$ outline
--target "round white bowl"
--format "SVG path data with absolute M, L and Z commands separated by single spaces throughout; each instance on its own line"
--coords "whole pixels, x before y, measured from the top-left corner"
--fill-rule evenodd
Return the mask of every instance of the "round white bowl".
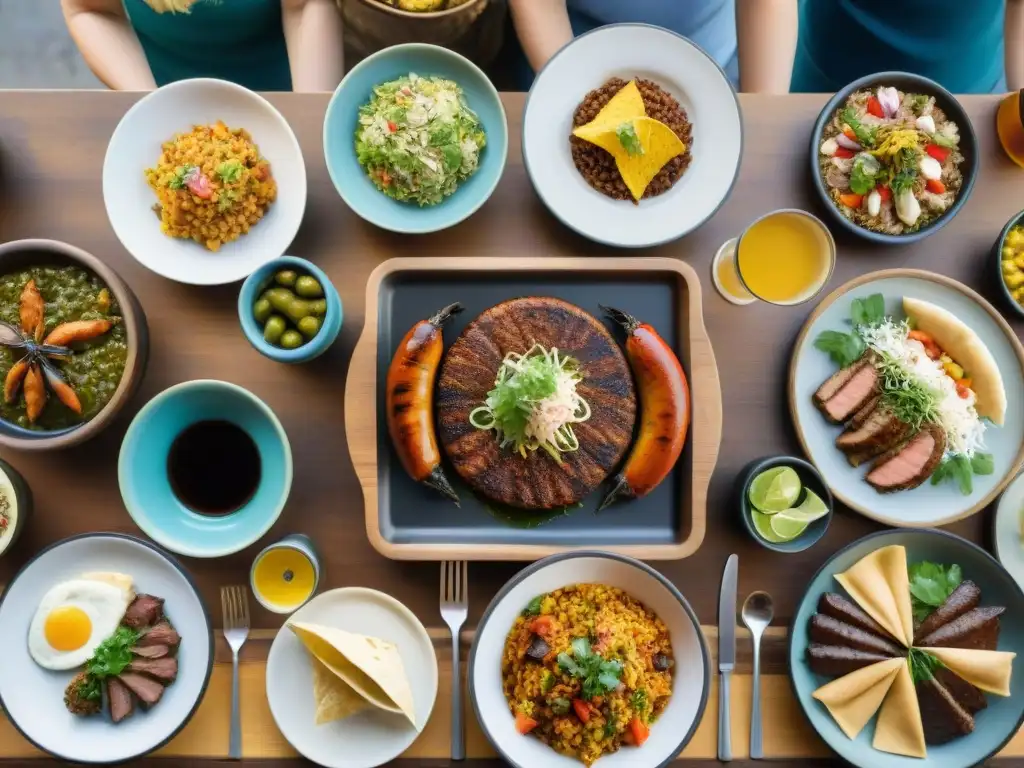
M 675 662 L 672 698 L 659 718 L 652 725 L 649 739 L 640 749 L 626 748 L 599 759 L 600 768 L 658 768 L 672 761 L 688 743 L 702 718 L 710 690 L 710 655 L 694 611 L 676 587 L 653 568 L 633 558 L 599 551 L 582 551 L 551 556 L 531 564 L 510 580 L 493 599 L 478 625 L 469 661 L 468 692 L 482 729 L 498 753 L 515 768 L 578 768 L 579 762 L 556 752 L 536 738 L 517 733 L 502 687 L 501 662 L 506 637 L 515 620 L 534 596 L 575 584 L 597 583 L 618 588 L 639 600 L 665 623 L 670 635 Z
M 143 266 L 173 281 L 199 285 L 225 284 L 241 280 L 262 265 L 284 254 L 299 229 L 306 207 L 307 181 L 303 156 L 296 137 L 285 119 L 267 100 L 242 86 L 215 79 L 190 79 L 169 84 L 143 97 L 126 113 L 111 136 L 103 166 L 103 197 L 112 228 L 126 249 Z M 169 237 L 161 232 L 159 219 L 152 210 L 157 198 L 145 179 L 145 170 L 154 166 L 160 157 L 162 144 L 198 125 L 212 124 L 220 119 L 232 129 L 242 128 L 249 132 L 270 166 L 278 188 L 277 199 L 250 232 L 213 253 L 194 241 Z

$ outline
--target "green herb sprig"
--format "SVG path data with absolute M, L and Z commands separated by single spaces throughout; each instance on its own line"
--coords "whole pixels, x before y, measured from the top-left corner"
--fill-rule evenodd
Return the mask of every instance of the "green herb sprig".
M 875 144 L 875 129 L 864 125 L 859 119 L 855 110 L 851 107 L 847 107 L 842 114 L 841 119 L 846 125 L 850 127 L 860 144 L 865 147 L 873 147 Z
M 100 679 L 120 674 L 132 660 L 132 649 L 142 634 L 122 625 L 115 632 L 98 646 L 86 664 L 87 671 L 92 675 Z
M 828 330 L 819 334 L 814 343 L 816 348 L 829 354 L 833 361 L 841 367 L 846 367 L 857 361 L 866 352 L 866 345 L 857 329 L 861 326 L 873 326 L 884 320 L 886 316 L 884 298 L 881 294 L 873 294 L 863 298 L 855 298 L 851 303 L 851 322 L 854 331 L 847 333 Z
M 571 642 L 572 656 L 564 652 L 558 655 L 557 660 L 560 668 L 565 672 L 582 681 L 581 694 L 583 699 L 588 700 L 607 694 L 619 685 L 623 668 L 621 662 L 614 660 L 606 660 L 599 654 L 593 651 L 588 638 L 576 638 Z
M 643 147 L 636 132 L 634 124 L 630 120 L 619 125 L 616 129 L 616 136 L 628 155 L 633 156 L 639 156 L 644 154 Z
M 921 622 L 936 609 L 942 605 L 963 580 L 962 571 L 959 565 L 953 564 L 948 566 L 927 561 L 921 561 L 908 566 L 909 585 L 913 614 L 915 622 Z
M 931 476 L 931 485 L 937 485 L 946 481 L 953 481 L 958 485 L 963 495 L 970 495 L 973 491 L 973 475 L 983 476 L 992 474 L 994 470 L 994 461 L 992 455 L 987 453 L 977 452 L 970 458 L 962 454 L 947 457 L 936 469 Z
M 533 597 L 524 609 L 522 615 L 527 617 L 531 617 L 540 615 L 543 600 L 545 595 L 541 594 Z
M 878 368 L 880 377 L 882 397 L 883 402 L 890 408 L 895 416 L 914 431 L 919 430 L 924 424 L 936 421 L 938 417 L 938 394 L 911 376 L 899 363 L 888 356 L 884 356 Z
M 907 659 L 913 681 L 915 684 L 933 679 L 935 671 L 936 671 L 944 666 L 938 658 L 929 652 L 914 648 L 910 648 Z

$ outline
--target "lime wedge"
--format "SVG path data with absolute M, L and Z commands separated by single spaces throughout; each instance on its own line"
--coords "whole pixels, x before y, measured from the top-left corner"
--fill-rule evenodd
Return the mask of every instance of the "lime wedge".
M 770 517 L 770 526 L 777 537 L 782 541 L 788 542 L 796 538 L 806 530 L 808 523 L 802 519 L 792 517 L 789 512 L 781 512 Z
M 785 511 L 787 517 L 797 520 L 802 520 L 807 523 L 813 522 L 825 516 L 828 512 L 828 508 L 821 498 L 811 490 L 807 488 L 805 497 L 799 506 Z
M 801 484 L 796 471 L 789 467 L 777 467 L 765 471 L 756 476 L 752 482 L 748 491 L 748 498 L 751 504 L 763 513 L 772 514 L 791 508 L 800 494 Z
M 788 539 L 781 538 L 773 531 L 771 523 L 774 516 L 764 514 L 755 510 L 751 510 L 751 516 L 755 529 L 761 537 L 770 542 L 775 543 L 784 543 Z

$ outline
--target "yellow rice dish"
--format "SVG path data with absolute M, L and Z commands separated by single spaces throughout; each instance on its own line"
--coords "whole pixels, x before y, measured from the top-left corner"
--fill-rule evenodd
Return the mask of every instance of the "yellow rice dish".
M 180 134 L 162 145 L 162 153 L 155 167 L 146 170 L 145 174 L 159 201 L 153 208 L 161 220 L 161 230 L 170 237 L 194 240 L 213 252 L 244 234 L 263 217 L 276 198 L 277 188 L 268 163 L 261 155 L 250 134 L 243 129 L 229 129 L 222 121 L 210 125 L 196 125 L 191 132 Z
M 617 588 L 596 584 L 578 584 L 535 597 L 516 620 L 507 637 L 502 660 L 503 689 L 518 732 L 539 738 L 558 752 L 590 765 L 603 755 L 617 751 L 624 745 L 642 749 L 653 723 L 663 711 L 671 696 L 674 661 L 669 634 L 664 623 L 641 603 Z

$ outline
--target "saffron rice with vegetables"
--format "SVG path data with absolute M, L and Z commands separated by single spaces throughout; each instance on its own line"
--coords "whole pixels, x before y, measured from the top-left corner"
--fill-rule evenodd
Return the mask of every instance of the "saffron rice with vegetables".
M 191 132 L 180 134 L 162 145 L 162 153 L 155 167 L 146 170 L 145 174 L 159 201 L 153 208 L 161 220 L 161 230 L 170 237 L 194 240 L 215 253 L 224 244 L 238 239 L 262 218 L 276 198 L 277 190 L 268 162 L 261 155 L 250 134 L 243 129 L 231 129 L 219 121 L 212 125 L 196 125 Z
M 618 751 L 622 746 L 643 747 L 653 723 L 663 711 L 671 695 L 674 662 L 669 634 L 663 622 L 642 604 L 617 588 L 596 584 L 578 584 L 535 597 L 516 620 L 507 637 L 502 660 L 503 689 L 518 732 L 533 735 L 558 752 L 590 765 L 603 755 Z

